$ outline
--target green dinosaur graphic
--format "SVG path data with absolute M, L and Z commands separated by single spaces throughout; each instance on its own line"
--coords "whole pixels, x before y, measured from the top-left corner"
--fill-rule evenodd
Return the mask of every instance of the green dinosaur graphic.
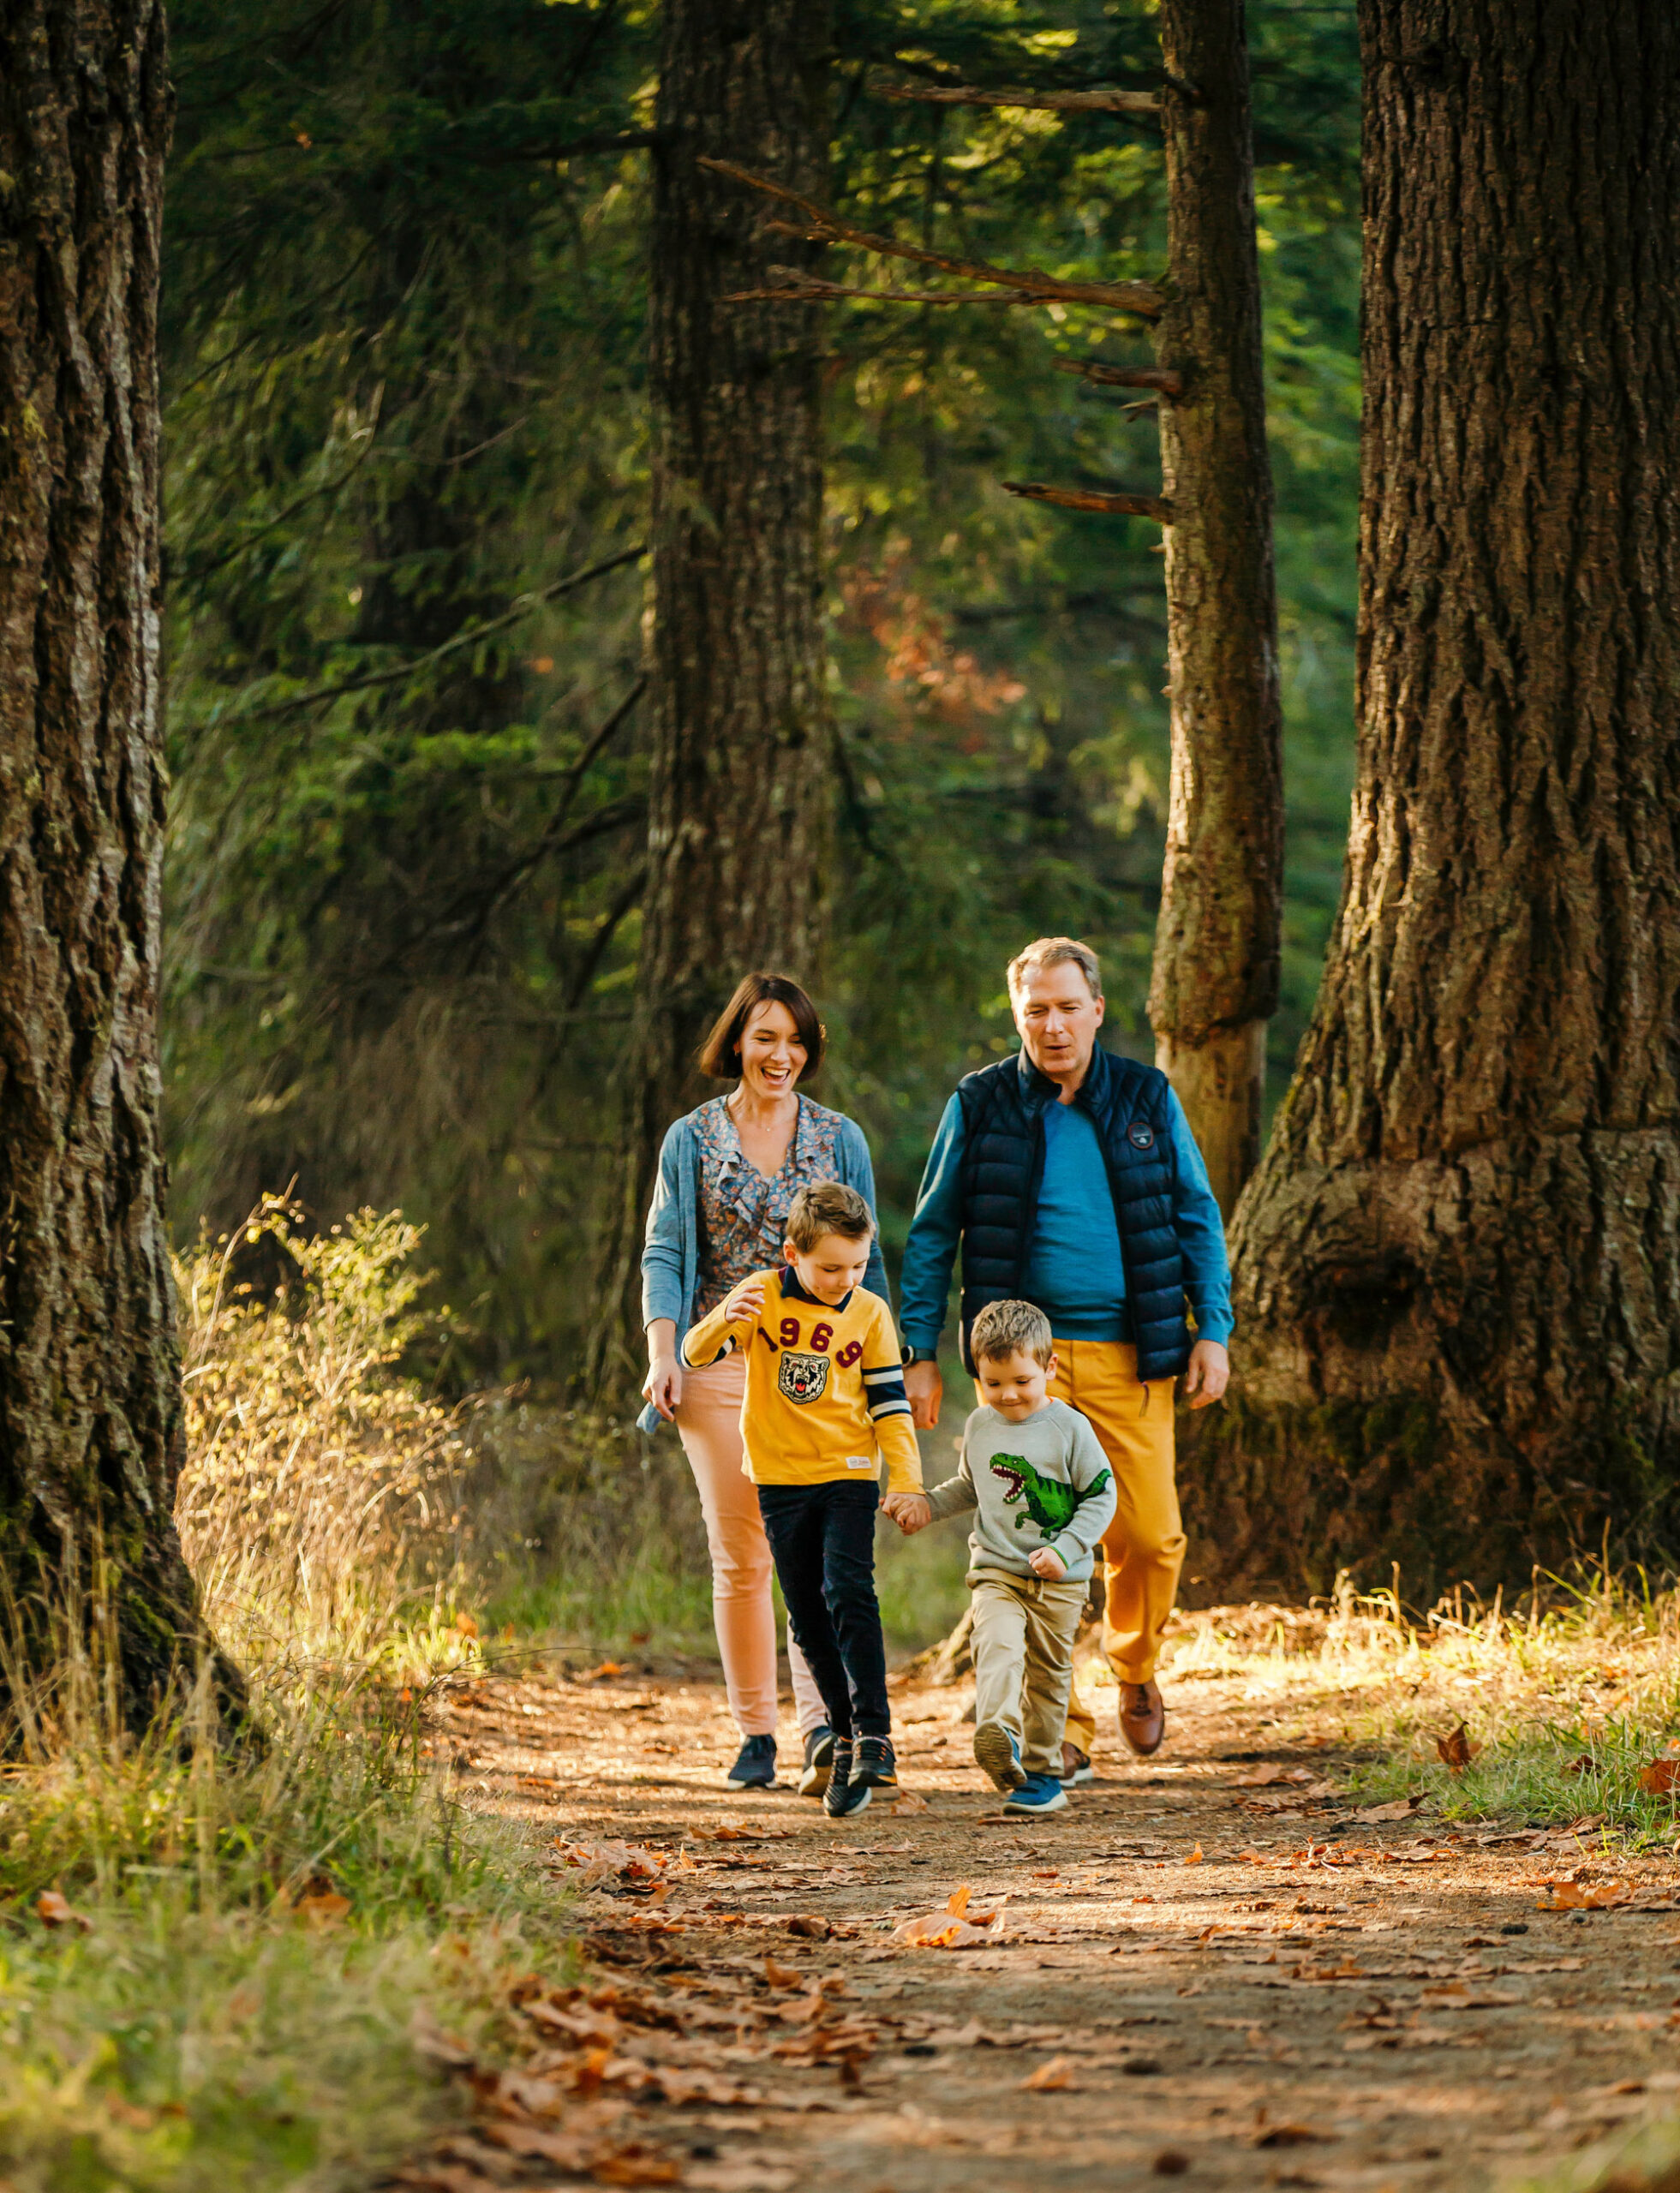
M 1002 1455 L 990 1461 L 989 1471 L 1009 1486 L 1004 1496 L 1006 1506 L 1024 1501 L 1026 1511 L 1014 1519 L 1017 1530 L 1025 1529 L 1030 1521 L 1045 1535 L 1052 1537 L 1068 1526 L 1083 1500 L 1100 1494 L 1110 1483 L 1110 1473 L 1102 1470 L 1083 1493 L 1068 1483 L 1043 1476 L 1025 1457 Z

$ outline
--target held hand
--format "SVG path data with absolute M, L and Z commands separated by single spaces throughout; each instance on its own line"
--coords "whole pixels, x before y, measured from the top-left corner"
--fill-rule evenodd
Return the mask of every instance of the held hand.
M 725 1306 L 726 1320 L 734 1324 L 751 1322 L 763 1312 L 765 1300 L 765 1287 L 762 1277 L 753 1277 L 741 1282 L 730 1294 Z
M 882 1511 L 908 1536 L 928 1527 L 932 1519 L 930 1500 L 924 1494 L 901 1492 L 888 1494 L 882 1502 Z
M 1192 1350 L 1182 1390 L 1192 1408 L 1201 1408 L 1219 1401 L 1227 1391 L 1230 1373 L 1229 1352 L 1223 1344 L 1203 1339 L 1196 1341 Z
M 674 1421 L 674 1413 L 681 1401 L 683 1377 L 681 1365 L 674 1354 L 661 1354 L 653 1359 L 643 1388 L 643 1395 L 651 1401 L 663 1420 Z
M 1063 1581 L 1067 1574 L 1067 1567 L 1056 1553 L 1049 1546 L 1040 1546 L 1028 1555 L 1028 1565 L 1041 1581 Z
M 908 1365 L 905 1371 L 906 1391 L 912 1406 L 912 1424 L 917 1430 L 931 1430 L 938 1425 L 942 1395 L 942 1380 L 936 1363 L 924 1360 Z

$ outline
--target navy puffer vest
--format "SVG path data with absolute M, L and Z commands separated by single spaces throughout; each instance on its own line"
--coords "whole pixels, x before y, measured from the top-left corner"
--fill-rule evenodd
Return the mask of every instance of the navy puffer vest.
M 1190 1345 L 1185 1301 L 1183 1258 L 1174 1223 L 1175 1163 L 1169 1117 L 1169 1084 L 1159 1070 L 1098 1049 L 1074 1101 L 1092 1117 L 1105 1157 L 1125 1271 L 1128 1310 L 1140 1379 L 1175 1377 L 1186 1368 Z M 1038 1072 L 1024 1052 L 966 1077 L 957 1090 L 964 1115 L 961 1326 L 965 1363 L 972 1319 L 987 1303 L 1020 1296 L 1044 1162 L 1043 1107 L 1057 1100 L 1056 1085 Z

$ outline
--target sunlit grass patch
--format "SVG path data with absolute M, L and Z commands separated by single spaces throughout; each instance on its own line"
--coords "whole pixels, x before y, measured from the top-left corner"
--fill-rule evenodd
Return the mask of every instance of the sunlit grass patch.
M 1353 1756 L 1342 1772 L 1348 1796 L 1363 1805 L 1421 1794 L 1443 1820 L 1515 1820 L 1539 1826 L 1581 1820 L 1645 1844 L 1667 1841 L 1680 1832 L 1674 1798 L 1641 1786 L 1641 1778 L 1680 1729 L 1680 1607 L 1675 1594 L 1601 1575 L 1576 1587 L 1540 1578 L 1529 1603 L 1514 1611 L 1453 1595 L 1421 1618 L 1408 1617 L 1395 1592 L 1357 1594 L 1343 1581 L 1331 1598 L 1306 1610 L 1252 1605 L 1180 1616 L 1168 1663 L 1175 1680 L 1202 1676 L 1240 1680 L 1246 1702 L 1271 1706 L 1281 1736 L 1331 1736 Z M 1456 1771 L 1440 1754 L 1462 1726 L 1473 1756 Z

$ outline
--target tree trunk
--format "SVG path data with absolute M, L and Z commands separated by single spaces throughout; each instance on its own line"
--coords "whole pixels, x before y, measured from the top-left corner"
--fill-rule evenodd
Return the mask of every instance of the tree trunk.
M 1187 1472 L 1203 1572 L 1227 1589 L 1270 1578 L 1323 1588 L 1339 1563 L 1401 1563 L 1420 1591 L 1465 1575 L 1486 1586 L 1599 1548 L 1672 1549 L 1680 1521 L 1680 1099 L 1674 1013 L 1680 982 L 1680 14 L 1665 0 L 1598 9 L 1542 0 L 1361 0 L 1366 117 L 1359 766 L 1342 906 L 1300 1068 L 1235 1229 L 1244 1400 Z
M 156 1023 L 164 791 L 158 691 L 158 441 L 155 309 L 163 163 L 170 119 L 164 16 L 158 0 L 0 0 L 0 141 L 7 237 L 0 261 L 0 1574 L 9 1594 L 7 1656 L 21 1645 L 26 1682 L 66 1642 L 64 1623 L 93 1621 L 115 1640 L 125 1718 L 140 1724 L 200 1632 L 172 1517 L 182 1420 L 159 1139 Z
M 763 965 L 814 983 L 823 939 L 831 758 L 821 573 L 820 319 L 809 306 L 726 302 L 732 292 L 765 286 L 772 264 L 804 264 L 810 249 L 766 228 L 776 208 L 696 164 L 700 154 L 728 159 L 811 197 L 823 194 L 828 138 L 823 62 L 830 28 L 822 0 L 667 0 L 664 9 L 650 264 L 649 378 L 653 435 L 651 776 L 637 1035 L 631 1067 L 626 1151 L 610 1234 L 606 1322 L 595 1347 L 594 1380 L 611 1384 L 639 1359 L 637 1253 L 659 1144 L 670 1120 L 700 1096 L 692 1061 L 701 1035 L 744 971 Z
M 1163 489 L 1176 513 L 1165 535 L 1172 744 L 1169 820 L 1149 1008 L 1159 1064 L 1183 1102 L 1227 1221 L 1259 1155 L 1266 1026 L 1278 1000 L 1283 840 L 1279 677 L 1244 0 L 1163 0 L 1160 32 L 1169 84 L 1162 99 L 1168 184 L 1171 300 L 1159 324 L 1158 362 L 1182 374 L 1182 394 L 1161 406 Z

